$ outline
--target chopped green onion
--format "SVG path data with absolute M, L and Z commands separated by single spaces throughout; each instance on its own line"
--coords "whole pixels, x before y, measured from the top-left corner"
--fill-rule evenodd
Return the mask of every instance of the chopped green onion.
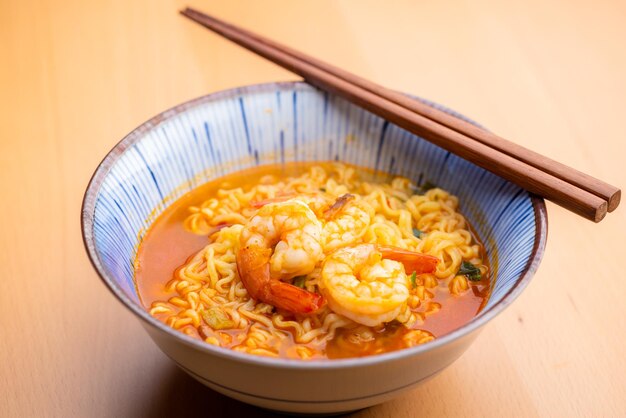
M 207 309 L 208 310 L 203 311 L 201 315 L 204 320 L 212 329 L 217 330 L 229 329 L 235 327 L 235 323 L 221 308 L 213 306 Z
M 410 280 L 413 288 L 415 288 L 417 287 L 416 278 L 416 271 L 413 271 L 413 272 L 410 277 Z
M 421 237 L 423 233 L 422 231 L 416 228 L 413 228 L 413 235 L 418 238 L 422 238 Z
M 471 263 L 466 261 L 463 261 L 457 275 L 464 275 L 471 281 L 481 281 L 481 273 L 480 269 Z
M 426 192 L 432 189 L 437 187 L 435 184 L 427 180 L 428 181 L 424 182 L 420 188 L 423 191 L 421 192 Z
M 307 277 L 306 275 L 301 275 L 303 276 L 296 276 L 293 281 L 293 285 L 304 289 Z

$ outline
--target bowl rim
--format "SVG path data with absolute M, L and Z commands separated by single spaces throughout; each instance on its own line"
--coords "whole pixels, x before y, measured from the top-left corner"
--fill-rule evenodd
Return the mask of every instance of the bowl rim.
M 301 360 L 265 357 L 242 353 L 204 343 L 170 327 L 150 315 L 140 304 L 133 301 L 125 294 L 109 276 L 97 253 L 93 233 L 96 198 L 104 180 L 113 165 L 129 147 L 140 140 L 145 133 L 165 121 L 191 108 L 207 103 L 248 94 L 288 90 L 320 90 L 302 81 L 280 81 L 247 85 L 214 92 L 183 102 L 160 113 L 141 124 L 126 135 L 110 150 L 97 166 L 85 190 L 81 208 L 81 230 L 84 246 L 91 263 L 101 280 L 111 293 L 128 309 L 147 325 L 165 333 L 181 343 L 211 355 L 228 360 L 273 368 L 307 370 L 331 369 L 333 370 L 372 365 L 399 360 L 433 350 L 459 339 L 479 329 L 505 309 L 522 293 L 536 272 L 545 251 L 548 225 L 545 201 L 541 197 L 528 193 L 534 210 L 535 230 L 533 249 L 524 269 L 516 283 L 498 302 L 462 326 L 428 343 L 387 353 L 363 357 L 340 359 Z M 477 124 L 459 113 L 436 103 L 424 100 L 443 111 L 477 125 Z

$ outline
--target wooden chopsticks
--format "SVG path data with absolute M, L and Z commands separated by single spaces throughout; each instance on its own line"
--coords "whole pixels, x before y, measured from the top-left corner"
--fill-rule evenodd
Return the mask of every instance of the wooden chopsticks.
M 187 7 L 181 14 L 236 43 L 301 76 L 309 83 L 338 95 L 449 151 L 569 210 L 595 222 L 602 220 L 608 211 L 614 210 L 619 204 L 621 192 L 618 188 L 548 158 L 408 97 L 288 47 L 195 10 Z

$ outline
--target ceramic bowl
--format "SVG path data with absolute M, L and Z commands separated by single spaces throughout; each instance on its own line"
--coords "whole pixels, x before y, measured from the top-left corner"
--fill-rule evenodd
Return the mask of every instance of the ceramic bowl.
M 389 400 L 440 372 L 458 358 L 475 339 L 480 329 L 511 303 L 528 284 L 541 259 L 546 238 L 547 222 L 544 202 L 512 184 L 344 100 L 299 82 L 288 82 L 248 86 L 211 94 L 174 107 L 153 118 L 133 131 L 114 147 L 97 168 L 86 191 L 82 212 L 82 231 L 87 252 L 97 272 L 111 292 L 137 317 L 162 351 L 194 378 L 224 395 L 265 408 L 296 413 L 335 413 L 366 407 Z M 414 179 L 419 184 L 428 180 L 458 196 L 464 213 L 485 243 L 494 274 L 491 295 L 487 304 L 478 316 L 460 328 L 431 342 L 408 349 L 370 357 L 324 361 L 303 361 L 258 357 L 209 345 L 178 332 L 151 317 L 141 305 L 133 279 L 133 261 L 138 244 L 150 223 L 174 200 L 195 187 L 225 174 L 257 165 L 281 162 L 335 160 L 395 173 Z M 466 119 L 447 109 L 433 105 L 460 118 Z

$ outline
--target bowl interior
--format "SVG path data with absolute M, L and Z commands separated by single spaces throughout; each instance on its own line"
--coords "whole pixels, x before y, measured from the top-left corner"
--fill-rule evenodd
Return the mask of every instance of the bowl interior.
M 133 279 L 133 262 L 138 245 L 151 222 L 171 203 L 186 192 L 216 177 L 256 165 L 292 161 L 335 160 L 406 176 L 420 184 L 429 181 L 459 196 L 461 209 L 485 244 L 494 273 L 491 296 L 483 313 L 500 301 L 523 276 L 537 242 L 537 213 L 530 195 L 518 187 L 342 99 L 323 92 L 303 83 L 273 83 L 229 90 L 200 98 L 167 111 L 139 127 L 120 142 L 105 159 L 94 175 L 86 194 L 83 211 L 85 241 L 95 266 L 114 291 L 132 303 L 141 305 Z M 440 107 L 444 111 L 467 120 L 460 115 Z

